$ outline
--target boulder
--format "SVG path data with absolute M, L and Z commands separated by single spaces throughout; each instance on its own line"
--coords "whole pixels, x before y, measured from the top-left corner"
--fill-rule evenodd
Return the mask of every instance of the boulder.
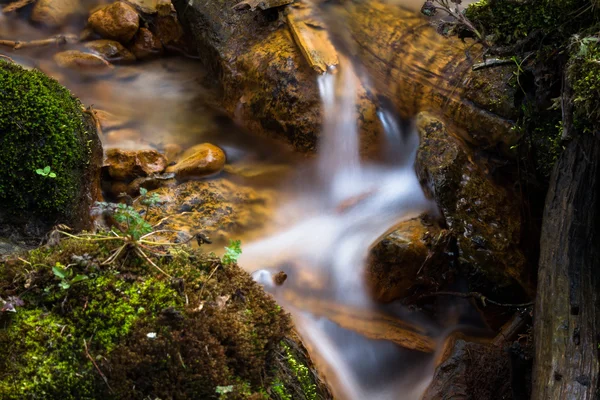
M 183 153 L 176 164 L 167 168 L 167 173 L 173 172 L 178 181 L 185 181 L 191 179 L 205 177 L 219 173 L 224 167 L 226 160 L 225 153 L 218 147 L 208 143 L 205 143 L 194 146 Z
M 65 24 L 68 20 L 68 19 L 81 11 L 81 5 L 80 0 L 40 0 L 36 2 L 31 13 L 31 20 L 35 22 L 43 24 L 50 27 L 59 27 Z
M 81 103 L 71 95 L 69 91 L 38 70 L 27 71 L 14 64 L 0 61 L 0 151 L 0 202 L 2 206 L 0 213 L 0 228 L 11 233 L 20 232 L 36 236 L 40 235 L 57 223 L 67 224 L 76 229 L 87 229 L 91 227 L 89 213 L 93 202 L 100 197 L 100 170 L 102 159 L 101 144 L 90 116 L 84 112 Z
M 114 148 L 106 151 L 104 165 L 109 177 L 115 180 L 128 182 L 138 177 L 144 177 L 164 171 L 167 165 L 167 161 L 165 157 L 155 150 L 139 150 L 135 151 L 127 150 L 123 150 Z
M 129 48 L 136 58 L 141 60 L 154 58 L 163 54 L 163 47 L 161 41 L 149 30 L 145 28 L 140 28 L 134 38 L 132 43 Z
M 127 43 L 133 38 L 139 27 L 139 16 L 135 9 L 131 6 L 121 1 L 118 1 L 94 12 L 89 18 L 88 23 L 94 31 L 104 38 L 109 39 L 116 40 L 122 43 Z
M 519 197 L 506 188 L 498 185 L 484 169 L 472 161 L 470 156 L 458 140 L 451 136 L 442 122 L 426 113 L 421 113 L 416 120 L 421 140 L 416 159 L 417 174 L 426 192 L 433 197 L 439 208 L 452 235 L 456 238 L 458 249 L 458 261 L 460 270 L 467 278 L 471 290 L 497 296 L 514 301 L 519 297 L 533 292 L 532 280 L 520 245 L 522 220 Z
M 318 75 L 307 62 L 286 24 L 281 23 L 278 17 L 279 9 L 275 8 L 266 11 L 258 10 L 254 12 L 233 10 L 240 0 L 226 0 L 222 2 L 202 1 L 190 3 L 186 0 L 174 0 L 174 4 L 183 28 L 191 34 L 190 40 L 201 59 L 220 81 L 224 95 L 223 102 L 228 112 L 233 115 L 250 130 L 278 136 L 286 139 L 298 149 L 304 151 L 316 149 L 317 134 L 321 129 L 321 103 L 317 81 Z M 362 134 L 364 153 L 368 151 L 380 129 L 376 114 L 376 107 L 365 90 L 361 88 L 358 95 L 358 121 Z
M 371 249 L 367 262 L 366 277 L 367 287 L 373 299 L 379 302 L 385 303 L 408 297 L 416 287 L 424 285 L 428 286 L 434 282 L 424 282 L 424 277 L 431 281 L 439 276 L 435 268 L 443 263 L 446 270 L 448 264 L 444 253 L 447 242 L 448 232 L 442 229 L 435 223 L 422 218 L 415 218 L 399 224 L 393 232 L 386 236 Z
M 85 43 L 84 46 L 88 49 L 94 52 L 106 60 L 112 63 L 127 63 L 135 61 L 137 59 L 133 54 L 117 41 L 102 39 L 100 40 L 95 40 Z

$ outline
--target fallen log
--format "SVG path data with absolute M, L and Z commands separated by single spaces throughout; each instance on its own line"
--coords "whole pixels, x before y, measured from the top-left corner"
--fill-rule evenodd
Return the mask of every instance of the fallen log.
M 556 164 L 551 178 L 544 211 L 541 238 L 541 250 L 538 274 L 538 288 L 534 319 L 535 352 L 532 400 L 597 400 L 600 394 L 599 369 L 600 305 L 600 228 L 600 138 L 598 134 L 584 133 L 574 138 L 566 147 Z

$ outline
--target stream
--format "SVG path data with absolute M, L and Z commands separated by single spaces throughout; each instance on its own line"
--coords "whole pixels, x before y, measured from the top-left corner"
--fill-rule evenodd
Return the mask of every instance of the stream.
M 167 144 L 176 144 L 186 148 L 199 143 L 210 142 L 224 149 L 229 164 L 257 170 L 275 168 L 280 172 L 261 179 L 259 174 L 249 177 L 228 172 L 214 180 L 236 178 L 238 183 L 260 191 L 269 190 L 275 198 L 269 219 L 257 233 L 238 232 L 230 238 L 243 241 L 243 253 L 239 262 L 293 317 L 296 326 L 320 371 L 331 385 L 336 399 L 418 400 L 433 377 L 437 353 L 443 341 L 443 328 L 425 316 L 396 304 L 378 304 L 371 299 L 365 287 L 364 276 L 366 258 L 372 246 L 400 222 L 427 212 L 435 213 L 434 206 L 423 194 L 413 168 L 418 142 L 417 132 L 410 122 L 397 120 L 391 110 L 380 108 L 378 115 L 385 133 L 385 153 L 377 162 L 360 160 L 356 108 L 356 91 L 360 80 L 349 61 L 317 77 L 324 117 L 317 157 L 296 155 L 284 144 L 246 132 L 219 110 L 216 91 L 197 61 L 172 56 L 131 66 L 119 66 L 109 75 L 82 74 L 57 67 L 51 60 L 55 48 L 50 47 L 2 52 L 22 65 L 39 68 L 69 88 L 82 102 L 110 115 L 109 129 L 103 129 L 102 140 L 105 148 L 163 150 Z M 0 15 L 0 37 L 6 39 L 34 39 L 46 37 L 49 33 L 20 21 L 7 22 Z M 288 276 L 282 286 L 274 284 L 273 276 L 282 271 Z M 207 250 L 223 249 L 221 240 Z

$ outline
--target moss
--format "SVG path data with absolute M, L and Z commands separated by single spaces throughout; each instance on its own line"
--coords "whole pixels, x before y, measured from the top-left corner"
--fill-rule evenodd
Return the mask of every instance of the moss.
M 573 91 L 573 100 L 575 111 L 574 119 L 579 128 L 585 131 L 592 131 L 600 119 L 600 45 L 598 44 L 599 38 L 595 36 L 589 36 L 582 38 L 578 38 L 574 41 L 570 64 L 568 69 L 569 79 L 571 83 Z
M 534 32 L 539 32 L 540 36 L 550 41 L 560 38 L 565 38 L 576 32 L 580 26 L 593 18 L 592 6 L 590 0 L 481 0 L 470 5 L 466 10 L 466 16 L 477 26 L 481 28 L 485 35 L 497 45 L 511 45 Z
M 74 239 L 62 241 L 58 246 L 40 248 L 29 253 L 24 262 L 18 259 L 0 263 L 0 292 L 3 298 L 19 294 L 25 303 L 14 313 L 0 313 L 0 399 L 143 399 L 147 398 L 194 399 L 266 399 L 276 396 L 272 389 L 277 381 L 294 381 L 307 395 L 299 398 L 313 399 L 327 397 L 317 394 L 316 378 L 309 370 L 297 343 L 284 338 L 290 334 L 291 324 L 288 315 L 237 265 L 222 265 L 218 258 L 182 247 L 170 251 L 166 257 L 155 258 L 159 266 L 174 277 L 170 280 L 131 254 L 110 265 L 100 265 L 119 245 L 119 241 L 94 243 Z M 60 280 L 50 268 L 58 262 L 89 278 L 63 290 L 58 286 Z M 230 387 L 228 393 L 218 394 L 217 387 Z M 282 354 L 291 361 L 279 363 Z M 98 369 L 103 372 L 107 382 L 100 376 Z M 90 361 L 92 356 L 98 368 Z
M 63 87 L 54 80 L 37 70 L 28 71 L 16 65 L 0 60 L 0 148 L 0 157 L 2 164 L 0 171 L 0 202 L 3 206 L 3 212 L 8 219 L 17 218 L 26 211 L 29 217 L 37 217 L 51 223 L 73 215 L 73 208 L 78 209 L 82 182 L 86 182 L 84 175 L 93 152 L 97 151 L 99 144 L 97 136 L 82 113 L 81 104 Z M 36 174 L 36 169 L 42 169 L 48 165 L 57 176 L 53 178 Z

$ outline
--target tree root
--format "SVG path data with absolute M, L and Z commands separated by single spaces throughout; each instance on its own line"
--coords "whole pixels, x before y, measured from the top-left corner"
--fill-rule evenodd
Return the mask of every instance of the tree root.
M 75 35 L 58 35 L 50 38 L 28 41 L 0 40 L 0 45 L 10 47 L 14 50 L 25 48 L 42 47 L 54 44 L 58 46 L 63 45 L 70 43 L 75 43 L 79 41 L 79 38 Z
M 528 307 L 534 305 L 534 302 L 520 303 L 517 304 L 501 303 L 494 301 L 488 298 L 482 294 L 477 292 L 470 292 L 464 293 L 458 292 L 442 291 L 421 295 L 417 300 L 429 297 L 438 296 L 452 296 L 464 298 L 473 298 L 477 299 L 481 302 L 484 307 L 488 305 L 485 303 L 487 303 L 503 307 L 511 307 L 515 308 Z

